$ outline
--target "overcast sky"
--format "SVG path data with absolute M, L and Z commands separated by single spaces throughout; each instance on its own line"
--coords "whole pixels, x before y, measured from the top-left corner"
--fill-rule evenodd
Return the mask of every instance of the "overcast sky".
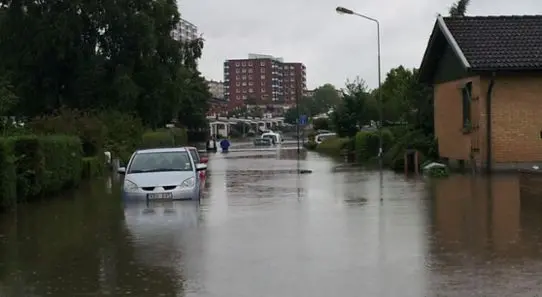
M 383 80 L 388 70 L 401 64 L 410 68 L 419 66 L 431 31 L 438 13 L 445 15 L 453 1 L 443 0 L 336 0 L 245 0 L 177 0 L 182 17 L 195 24 L 206 40 L 203 57 L 200 63 L 200 70 L 208 79 L 223 80 L 223 62 L 227 59 L 244 58 L 250 53 L 269 54 L 283 58 L 287 61 L 304 63 L 307 68 L 307 83 L 309 88 L 314 88 L 325 83 L 330 83 L 342 88 L 346 79 L 359 76 L 365 80 L 371 88 L 377 85 L 377 64 L 376 27 L 374 23 L 354 16 L 340 15 L 335 12 L 335 6 L 343 6 L 380 20 L 381 26 L 382 52 L 382 74 Z M 542 14 L 541 0 L 472 0 L 467 15 L 507 15 Z

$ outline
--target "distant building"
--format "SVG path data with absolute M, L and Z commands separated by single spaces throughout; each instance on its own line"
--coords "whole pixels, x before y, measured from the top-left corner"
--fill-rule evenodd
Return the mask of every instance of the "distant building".
M 214 98 L 220 99 L 224 99 L 224 83 L 220 81 L 220 82 L 210 80 L 212 81 L 207 81 L 208 87 L 209 85 L 209 90 Z
M 197 26 L 186 20 L 181 18 L 176 28 L 172 33 L 172 37 L 177 40 L 184 41 L 189 41 L 198 38 L 198 30 Z
M 305 65 L 299 62 L 284 62 L 283 59 L 267 55 L 249 54 L 248 59 L 232 59 L 224 62 L 224 93 L 230 109 L 234 109 L 246 105 L 261 105 L 272 106 L 276 108 L 295 104 L 296 98 L 301 98 L 306 90 L 306 69 Z

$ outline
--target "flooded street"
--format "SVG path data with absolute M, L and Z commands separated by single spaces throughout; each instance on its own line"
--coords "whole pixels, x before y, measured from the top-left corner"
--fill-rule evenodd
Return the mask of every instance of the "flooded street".
M 145 205 L 139 204 L 122 205 L 119 196 L 120 184 L 112 178 L 96 181 L 65 197 L 20 207 L 16 213 L 2 215 L 0 225 L 0 296 L 158 296 L 247 297 L 410 296 L 535 296 L 542 293 L 542 210 L 534 197 L 522 194 L 519 177 L 515 175 L 486 178 L 460 175 L 432 182 L 389 172 L 365 171 L 342 165 L 315 153 L 304 153 L 298 164 L 295 150 L 235 152 L 210 156 L 206 195 L 200 206 L 191 201 Z M 297 174 L 298 168 L 312 170 L 313 174 Z

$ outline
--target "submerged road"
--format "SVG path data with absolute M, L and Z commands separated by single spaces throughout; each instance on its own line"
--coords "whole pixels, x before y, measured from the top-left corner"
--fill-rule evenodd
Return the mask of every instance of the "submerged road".
M 115 177 L 96 181 L 67 196 L 20 207 L 16 213 L 2 215 L 0 223 L 0 296 L 162 296 L 243 297 L 416 296 L 535 296 L 542 293 L 542 229 L 542 211 L 532 206 L 524 207 L 517 176 L 505 176 L 489 179 L 458 176 L 430 182 L 421 178 L 358 169 L 342 165 L 313 153 L 304 153 L 298 165 L 295 150 L 219 154 L 210 155 L 208 188 L 201 205 L 185 202 L 123 206 L 119 199 L 119 185 Z M 298 175 L 297 168 L 314 170 L 312 174 Z

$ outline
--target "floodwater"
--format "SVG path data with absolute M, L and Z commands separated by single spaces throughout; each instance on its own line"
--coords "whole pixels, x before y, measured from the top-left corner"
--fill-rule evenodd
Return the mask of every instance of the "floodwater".
M 535 296 L 542 293 L 542 211 L 537 202 L 542 196 L 522 194 L 519 177 L 515 175 L 486 178 L 459 175 L 433 182 L 415 177 L 406 177 L 389 172 L 365 171 L 343 165 L 313 153 L 303 154 L 297 163 L 296 150 L 219 154 L 210 156 L 208 188 L 200 206 L 191 201 L 145 205 L 136 204 L 124 205 L 120 202 L 118 181 L 113 178 L 95 181 L 64 197 L 20 207 L 16 213 L 2 215 L 0 223 L 0 296 L 169 296 L 236 297 L 421 296 Z M 298 168 L 314 170 L 312 174 L 297 174 Z

